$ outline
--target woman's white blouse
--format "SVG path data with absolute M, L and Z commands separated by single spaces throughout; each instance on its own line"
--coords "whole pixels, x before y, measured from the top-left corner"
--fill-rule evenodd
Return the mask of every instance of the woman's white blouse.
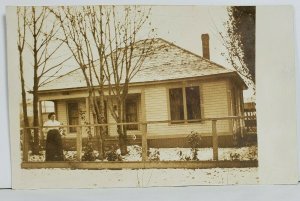
M 45 122 L 43 126 L 45 127 L 46 126 L 52 126 L 54 127 L 44 128 L 43 129 L 44 132 L 49 132 L 47 131 L 54 129 L 58 129 L 59 131 L 59 126 L 62 124 L 58 121 L 54 120 L 49 120 Z

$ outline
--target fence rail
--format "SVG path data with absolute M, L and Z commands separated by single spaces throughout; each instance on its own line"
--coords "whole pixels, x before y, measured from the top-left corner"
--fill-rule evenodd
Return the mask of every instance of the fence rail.
M 129 168 L 133 169 L 148 168 L 202 168 L 225 167 L 257 167 L 258 163 L 257 160 L 247 161 L 220 161 L 218 157 L 219 155 L 218 151 L 219 147 L 218 139 L 217 122 L 223 120 L 227 120 L 232 123 L 237 121 L 240 131 L 243 132 L 244 124 L 244 119 L 255 119 L 255 117 L 243 116 L 226 116 L 228 117 L 211 118 L 207 118 L 192 120 L 188 120 L 188 122 L 202 122 L 211 121 L 211 125 L 213 156 L 213 161 L 149 161 L 148 158 L 147 126 L 152 124 L 171 123 L 186 123 L 186 120 L 174 121 L 167 120 L 159 121 L 146 121 L 134 122 L 114 123 L 79 125 L 61 125 L 60 128 L 68 128 L 75 127 L 77 128 L 76 143 L 76 161 L 48 162 L 31 162 L 28 160 L 29 142 L 29 134 L 26 130 L 35 129 L 40 129 L 41 133 L 43 128 L 52 128 L 51 126 L 27 127 L 21 128 L 23 131 L 23 159 L 22 168 L 63 168 L 96 169 L 112 169 Z M 126 125 L 133 125 L 135 124 L 140 125 L 142 149 L 142 161 L 131 162 L 127 161 L 123 162 L 81 162 L 82 148 L 82 128 L 93 128 L 101 126 Z

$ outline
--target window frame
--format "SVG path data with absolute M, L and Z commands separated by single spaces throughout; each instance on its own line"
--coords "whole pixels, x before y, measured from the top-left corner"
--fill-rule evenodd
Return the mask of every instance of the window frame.
M 198 87 L 199 89 L 199 103 L 200 119 L 203 119 L 204 117 L 203 101 L 202 88 L 202 84 L 200 83 L 184 83 L 177 85 L 176 84 L 166 88 L 167 94 L 167 100 L 168 114 L 168 118 L 170 122 L 167 124 L 172 125 L 182 125 L 200 123 L 204 124 L 204 121 L 196 121 L 190 120 L 188 119 L 187 108 L 186 89 L 184 88 L 189 87 Z M 183 121 L 181 122 L 171 122 L 173 121 L 171 118 L 171 112 L 170 95 L 169 93 L 170 89 L 175 89 L 177 88 L 181 88 L 183 96 L 183 103 L 184 119 L 180 121 Z
M 80 123 L 79 108 L 79 102 L 77 101 L 68 101 L 67 103 L 66 101 L 67 115 L 67 121 L 68 125 L 72 125 L 70 123 L 70 117 L 69 113 L 70 115 L 69 108 L 69 104 L 77 104 L 77 114 L 78 112 L 77 116 L 78 122 L 78 126 Z M 77 129 L 75 127 L 76 131 L 70 131 L 70 127 L 68 127 L 68 129 L 67 129 L 69 134 L 72 134 L 77 133 Z
M 126 122 L 129 123 L 131 122 L 127 122 L 127 102 L 131 103 L 135 103 L 136 105 L 136 117 L 137 121 L 135 122 L 139 122 L 140 116 L 139 118 L 139 114 L 140 110 L 139 112 L 140 103 L 139 98 L 140 100 L 140 96 L 139 94 L 135 94 L 137 95 L 133 95 L 131 98 L 129 95 L 129 99 L 127 96 L 127 100 L 125 102 L 126 118 Z M 140 130 L 140 126 L 141 125 L 137 124 L 137 128 L 135 129 L 131 129 L 125 128 L 129 131 L 138 131 Z M 128 94 L 131 95 L 133 94 Z

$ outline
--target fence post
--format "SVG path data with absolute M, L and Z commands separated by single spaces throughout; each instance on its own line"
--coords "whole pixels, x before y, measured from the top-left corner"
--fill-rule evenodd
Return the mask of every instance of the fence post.
M 147 149 L 148 151 L 147 144 L 147 124 L 145 123 L 140 124 L 142 125 L 142 130 L 141 128 L 142 132 L 142 160 L 143 162 L 147 161 Z
M 212 120 L 212 132 L 213 142 L 212 140 L 213 144 L 213 160 L 216 160 L 217 162 L 218 158 L 218 140 L 217 131 L 216 124 L 217 120 Z
M 23 162 L 28 162 L 28 158 L 29 142 L 29 137 L 27 132 L 27 128 L 24 128 L 23 131 Z
M 77 155 L 76 153 L 77 159 L 77 161 L 81 161 L 82 145 L 82 127 L 77 127 L 77 134 L 76 143 L 76 147 Z

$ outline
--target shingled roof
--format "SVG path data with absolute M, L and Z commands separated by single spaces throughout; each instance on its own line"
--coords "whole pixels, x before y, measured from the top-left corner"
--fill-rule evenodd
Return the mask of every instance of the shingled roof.
M 198 55 L 195 54 L 176 45 L 160 38 L 154 40 L 154 44 L 161 47 L 158 51 L 146 58 L 141 67 L 140 71 L 135 75 L 131 81 L 131 83 L 142 83 L 177 79 L 197 77 L 213 75 L 219 74 L 223 74 L 235 72 L 234 70 L 227 69 Z M 40 87 L 39 91 L 80 88 L 86 87 L 86 83 L 83 75 L 80 68 L 79 68 L 68 73 L 53 80 L 45 85 Z

